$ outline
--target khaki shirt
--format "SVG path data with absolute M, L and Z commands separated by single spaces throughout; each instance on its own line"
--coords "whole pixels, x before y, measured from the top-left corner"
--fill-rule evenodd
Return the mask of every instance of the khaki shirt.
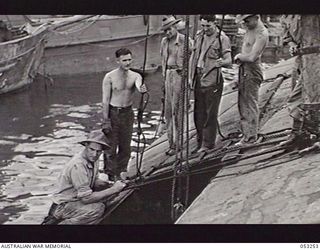
M 182 33 L 177 33 L 177 37 L 176 37 L 174 50 L 173 55 L 175 57 L 176 65 L 181 68 L 183 67 L 184 49 L 184 41 L 185 37 Z M 160 48 L 160 52 L 162 68 L 162 72 L 164 77 L 165 77 L 165 75 L 167 63 L 169 56 L 169 47 L 168 49 L 169 43 L 169 39 L 166 37 L 164 37 L 161 42 Z M 191 49 L 192 45 L 192 41 L 193 40 L 189 39 L 189 49 Z
M 204 36 L 203 39 L 201 50 L 198 60 L 197 67 L 202 68 L 204 68 L 205 56 L 205 55 L 211 44 L 216 38 L 213 36 Z
M 62 171 L 59 177 L 57 191 L 53 195 L 52 199 L 54 203 L 59 204 L 64 202 L 77 201 L 86 196 L 90 195 L 93 191 L 95 181 L 98 177 L 98 161 L 94 162 L 94 166 L 87 160 L 83 156 L 83 151 L 75 155 L 67 164 Z
M 203 57 L 203 63 L 201 63 L 203 66 L 203 74 L 201 78 L 201 87 L 208 87 L 213 86 L 222 82 L 223 82 L 223 77 L 217 77 L 217 74 L 221 74 L 220 68 L 215 68 L 214 64 L 216 60 L 220 58 L 226 54 L 231 52 L 231 48 L 230 39 L 226 35 L 222 30 L 220 40 L 221 38 L 221 47 L 218 33 L 209 45 L 206 50 Z M 189 79 L 191 80 L 192 86 L 190 87 L 194 87 L 196 70 L 201 51 L 203 41 L 205 36 L 203 31 L 199 31 L 195 39 L 195 42 L 190 60 Z M 219 83 L 216 82 L 217 78 L 221 79 Z

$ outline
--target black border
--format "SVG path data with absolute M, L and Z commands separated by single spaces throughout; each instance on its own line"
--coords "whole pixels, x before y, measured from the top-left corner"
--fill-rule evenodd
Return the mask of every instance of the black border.
M 219 13 L 223 14 L 232 13 L 248 13 L 271 14 L 291 14 L 295 13 L 300 14 L 317 14 L 320 9 L 320 1 L 314 0 L 281 0 L 277 1 L 273 0 L 170 0 L 89 0 L 1 0 L 0 3 L 0 13 L 5 14 L 171 14 L 192 14 Z
M 239 243 L 315 243 L 320 242 L 319 226 L 315 225 L 110 225 L 88 226 L 14 226 L 9 225 L 0 227 L 0 242 L 15 242 L 19 243 L 26 242 L 53 243 L 52 242 L 66 243 L 113 243 L 117 242 L 126 243 L 218 243 L 230 243 L 234 242 Z

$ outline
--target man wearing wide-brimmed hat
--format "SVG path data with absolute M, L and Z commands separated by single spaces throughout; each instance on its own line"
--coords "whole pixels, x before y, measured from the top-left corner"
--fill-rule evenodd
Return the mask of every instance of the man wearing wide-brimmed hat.
M 177 25 L 182 19 L 176 19 L 173 15 L 163 16 L 161 30 L 165 33 L 165 37 L 161 40 L 160 52 L 162 63 L 162 70 L 164 82 L 165 102 L 165 112 L 164 112 L 169 144 L 169 148 L 166 153 L 168 155 L 173 155 L 175 152 L 180 150 L 177 140 L 177 135 L 180 130 L 179 123 L 182 115 L 181 108 L 179 105 L 179 97 L 181 93 L 182 70 L 184 54 L 184 44 L 185 36 L 178 32 Z M 192 45 L 191 39 L 189 41 L 189 49 Z
M 104 201 L 110 196 L 119 192 L 125 187 L 125 183 L 119 181 L 115 182 L 110 188 L 110 183 L 102 180 L 98 178 L 98 160 L 102 152 L 110 148 L 110 146 L 104 133 L 100 130 L 96 130 L 91 132 L 86 140 L 80 142 L 85 148 L 71 159 L 62 170 L 58 180 L 57 190 L 52 197 L 53 203 L 50 209 L 49 214 L 45 219 L 43 224 L 95 224 L 101 219 L 105 209 Z M 102 191 L 95 191 L 98 187 Z
M 237 15 L 236 18 L 236 23 L 243 23 L 246 21 L 243 21 L 249 17 L 255 16 L 258 17 L 258 15 L 256 14 L 240 14 L 242 15 Z
M 243 41 L 241 52 L 235 56 L 234 60 L 240 64 L 239 70 L 238 99 L 238 105 L 240 117 L 240 121 L 243 137 L 240 142 L 237 143 L 239 146 L 256 142 L 258 134 L 259 120 L 259 87 L 263 80 L 263 76 L 261 66 L 261 56 L 268 42 L 268 31 L 260 19 L 260 16 L 256 14 L 246 14 L 244 15 L 238 15 L 236 19 L 240 24 L 241 22 L 246 30 Z

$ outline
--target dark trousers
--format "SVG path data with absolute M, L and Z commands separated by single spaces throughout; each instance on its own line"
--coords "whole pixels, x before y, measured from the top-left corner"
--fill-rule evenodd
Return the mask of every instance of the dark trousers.
M 200 82 L 201 74 L 196 74 L 196 81 L 194 93 L 195 97 L 194 118 L 195 125 L 197 134 L 198 147 L 202 146 L 210 148 L 214 147 L 216 138 L 218 121 L 218 117 L 219 107 L 221 99 L 223 87 L 223 83 L 221 83 L 216 87 L 211 87 L 201 88 Z
M 109 117 L 110 117 L 112 129 L 111 135 L 110 137 L 112 146 L 110 151 L 106 153 L 105 160 L 105 169 L 108 173 L 108 169 L 116 175 L 120 176 L 120 173 L 127 170 L 127 165 L 131 155 L 131 141 L 133 129 L 134 113 L 131 107 L 126 108 L 117 110 L 116 108 L 110 108 Z

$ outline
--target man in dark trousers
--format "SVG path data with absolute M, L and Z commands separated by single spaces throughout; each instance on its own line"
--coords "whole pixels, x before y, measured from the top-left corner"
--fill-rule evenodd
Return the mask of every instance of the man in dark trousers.
M 106 74 L 103 80 L 102 87 L 102 99 L 103 107 L 102 111 L 104 120 L 103 131 L 111 137 L 111 152 L 106 164 L 106 170 L 109 175 L 108 170 L 112 170 L 112 174 L 114 174 L 116 178 L 120 178 L 120 173 L 127 171 L 127 166 L 131 153 L 131 141 L 133 129 L 134 113 L 132 109 L 134 92 L 137 90 L 141 93 L 147 92 L 146 86 L 142 83 L 142 79 L 141 75 L 135 72 L 130 69 L 132 62 L 132 52 L 126 48 L 121 48 L 115 52 L 115 54 L 119 67 Z
M 190 60 L 189 80 L 191 87 L 194 91 L 195 104 L 194 109 L 194 120 L 197 132 L 197 139 L 199 152 L 207 151 L 213 148 L 215 144 L 218 122 L 218 114 L 223 88 L 223 77 L 221 71 L 221 67 L 230 65 L 232 61 L 231 56 L 231 48 L 230 41 L 223 31 L 219 30 L 215 23 L 216 20 L 215 15 L 201 15 L 200 20 L 202 28 L 197 34 L 195 38 L 195 42 Z

